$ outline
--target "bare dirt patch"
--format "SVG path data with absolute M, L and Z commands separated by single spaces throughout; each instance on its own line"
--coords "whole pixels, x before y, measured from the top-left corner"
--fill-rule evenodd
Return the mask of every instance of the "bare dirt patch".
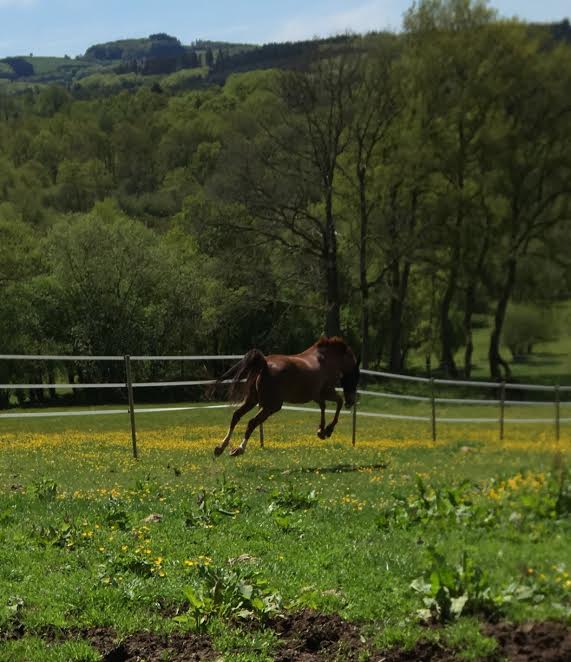
M 494 624 L 486 624 L 483 628 L 484 633 L 488 636 L 495 638 L 498 642 L 501 655 L 511 662 L 568 662 L 571 658 L 571 626 L 555 621 L 545 621 L 516 624 L 505 622 Z
M 308 610 L 289 614 L 284 618 L 276 619 L 271 625 L 280 638 L 281 644 L 275 656 L 276 662 L 309 662 L 315 660 L 332 660 L 342 652 L 346 660 L 357 659 L 359 652 L 365 650 L 364 640 L 362 640 L 357 626 L 347 622 L 335 614 L 322 614 Z
M 78 632 L 82 639 L 88 640 L 93 647 L 101 653 L 103 662 L 138 662 L 143 659 L 147 662 L 163 662 L 167 659 L 171 662 L 197 662 L 216 659 L 217 655 L 208 637 L 186 633 L 175 633 L 168 635 L 145 632 L 138 632 L 119 640 L 114 632 L 107 628 L 94 628 Z
M 327 662 L 334 660 L 353 662 L 366 658 L 371 662 L 460 662 L 461 658 L 458 652 L 434 641 L 420 640 L 409 650 L 395 648 L 383 651 L 374 648 L 362 635 L 358 625 L 346 621 L 337 615 L 305 610 L 274 619 L 268 625 L 278 636 L 280 643 L 274 655 L 276 662 Z M 103 662 L 162 662 L 167 659 L 171 662 L 194 662 L 215 660 L 221 658 L 208 636 L 188 633 L 159 634 L 139 631 L 120 639 L 111 627 L 63 630 L 50 628 L 35 634 L 52 643 L 70 639 L 85 639 L 101 654 Z M 499 649 L 484 662 L 498 662 L 506 659 L 510 662 L 566 662 L 571 659 L 571 627 L 567 624 L 554 621 L 515 624 L 506 622 L 482 624 L 484 635 L 497 639 Z M 28 634 L 23 626 L 0 634 L 0 639 L 18 639 Z
M 163 662 L 167 660 L 171 662 L 196 662 L 212 660 L 218 657 L 208 637 L 191 633 L 174 633 L 169 635 L 146 632 L 139 632 L 120 638 L 112 628 L 100 627 L 81 629 L 72 628 L 64 629 L 49 627 L 41 631 L 33 633 L 52 644 L 72 639 L 88 641 L 102 656 L 102 662 L 139 662 L 143 660 L 147 662 Z M 6 634 L 5 639 L 19 639 L 26 635 L 25 628 L 20 627 Z
M 453 662 L 459 659 L 453 652 L 434 642 L 419 641 L 413 649 L 405 651 L 395 649 L 381 652 L 377 650 L 363 638 L 357 625 L 346 621 L 334 614 L 321 614 L 308 610 L 290 614 L 285 619 L 277 619 L 272 625 L 281 640 L 281 645 L 275 655 L 276 662 L 322 662 L 334 660 L 343 660 L 349 662 L 357 661 L 364 658 L 366 652 L 369 662 L 396 662 L 417 661 Z

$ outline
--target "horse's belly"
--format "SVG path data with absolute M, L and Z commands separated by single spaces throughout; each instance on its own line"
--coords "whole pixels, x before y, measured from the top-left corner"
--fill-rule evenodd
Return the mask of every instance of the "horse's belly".
M 310 401 L 319 399 L 319 394 L 311 388 L 305 387 L 297 388 L 285 388 L 282 392 L 283 401 L 291 404 L 302 404 Z
M 275 397 L 284 402 L 294 404 L 300 404 L 319 399 L 321 382 L 304 363 L 300 365 L 295 362 L 285 365 L 268 357 L 269 373 L 260 385 L 262 394 L 268 397 Z

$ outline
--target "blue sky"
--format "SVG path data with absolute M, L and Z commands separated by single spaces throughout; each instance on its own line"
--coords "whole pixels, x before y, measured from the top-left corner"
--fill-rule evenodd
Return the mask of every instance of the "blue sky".
M 326 36 L 350 29 L 359 32 L 375 29 L 399 29 L 403 12 L 412 4 L 411 0 L 131 0 L 0 0 L 0 56 L 34 53 L 38 55 L 80 55 L 92 44 L 121 38 L 145 36 L 154 32 L 167 32 L 180 38 L 184 44 L 197 38 L 259 43 L 309 38 L 315 36 Z M 504 16 L 518 16 L 527 20 L 541 21 L 560 20 L 571 15 L 571 0 L 492 0 L 491 4 Z

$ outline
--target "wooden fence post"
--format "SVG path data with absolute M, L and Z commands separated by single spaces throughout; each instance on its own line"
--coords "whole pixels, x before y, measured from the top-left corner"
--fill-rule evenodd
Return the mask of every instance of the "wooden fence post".
M 430 378 L 431 392 L 431 411 L 432 417 L 431 415 L 432 421 L 432 441 L 435 442 L 436 440 L 436 408 L 435 393 L 434 378 L 432 377 Z
M 130 418 L 131 428 L 132 444 L 133 456 L 136 460 L 138 457 L 135 420 L 134 401 L 131 371 L 130 355 L 126 355 L 124 358 L 125 362 L 125 369 Z
M 560 388 L 558 384 L 554 386 L 555 396 L 555 419 L 556 441 L 559 442 L 560 440 Z
M 357 413 L 357 402 L 355 399 L 355 402 L 353 406 L 352 419 L 352 446 L 355 447 L 356 441 L 356 435 Z
M 504 440 L 504 429 L 505 407 L 505 396 L 506 384 L 503 380 L 500 387 L 500 440 Z

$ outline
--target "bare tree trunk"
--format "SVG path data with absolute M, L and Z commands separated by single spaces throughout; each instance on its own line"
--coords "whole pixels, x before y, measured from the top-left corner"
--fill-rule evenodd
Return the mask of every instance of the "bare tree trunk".
M 508 261 L 506 278 L 496 309 L 494 320 L 494 327 L 491 334 L 488 354 L 491 378 L 498 380 L 511 377 L 511 371 L 507 362 L 501 357 L 500 348 L 501 336 L 502 332 L 508 305 L 513 289 L 515 283 L 517 267 L 517 262 L 515 257 L 511 257 Z M 504 370 L 504 375 L 502 376 L 500 367 Z
M 464 360 L 464 377 L 468 379 L 471 377 L 473 349 L 472 319 L 475 300 L 475 286 L 472 282 L 467 288 L 464 318 L 465 345 Z
M 326 275 L 327 307 L 325 325 L 325 331 L 328 336 L 337 336 L 341 334 L 340 313 L 340 302 L 339 283 L 337 259 L 337 242 L 333 212 L 332 193 L 329 192 L 326 202 L 326 222 L 324 247 L 326 264 Z
M 456 378 L 458 373 L 453 353 L 454 334 L 452 324 L 450 318 L 450 310 L 454 294 L 456 290 L 458 274 L 457 261 L 453 258 L 453 264 L 451 268 L 448 283 L 441 302 L 440 311 L 441 333 L 441 366 L 447 375 Z
M 489 221 L 485 231 L 485 235 L 478 258 L 475 271 L 473 273 L 467 288 L 466 295 L 464 321 L 465 344 L 464 363 L 464 374 L 467 379 L 471 377 L 473 349 L 473 342 L 472 323 L 476 297 L 477 278 L 480 278 L 483 272 L 485 260 L 489 249 Z
M 361 364 L 364 369 L 367 369 L 369 365 L 369 284 L 367 276 L 368 244 L 368 217 L 366 193 L 366 173 L 363 167 L 358 168 L 357 173 L 359 184 L 360 220 L 359 267 L 359 277 L 361 297 Z
M 391 278 L 393 289 L 393 295 L 391 299 L 390 312 L 390 338 L 389 371 L 398 372 L 403 369 L 407 350 L 403 348 L 403 317 L 405 302 L 408 291 L 408 285 L 411 267 L 411 263 L 407 260 L 402 267 L 402 274 L 401 267 L 397 260 L 393 265 L 391 271 Z

